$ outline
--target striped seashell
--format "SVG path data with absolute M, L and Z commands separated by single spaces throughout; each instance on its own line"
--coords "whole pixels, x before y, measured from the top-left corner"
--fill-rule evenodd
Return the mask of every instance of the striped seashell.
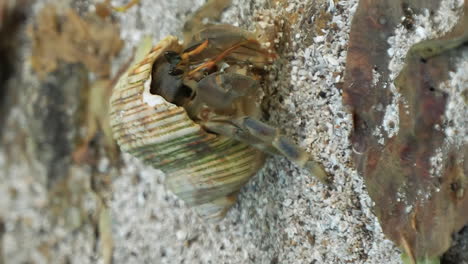
M 144 58 L 132 66 L 121 78 L 113 91 L 110 102 L 110 118 L 114 137 L 123 151 L 127 152 L 156 168 L 163 170 L 166 174 L 166 186 L 175 194 L 188 204 L 193 206 L 200 216 L 207 219 L 218 220 L 222 218 L 230 207 L 235 203 L 237 192 L 261 167 L 264 162 L 264 153 L 246 144 L 230 138 L 208 133 L 199 125 L 190 119 L 185 109 L 168 102 L 161 96 L 150 93 L 151 75 L 153 63 L 168 50 L 179 52 L 183 49 L 176 37 L 169 36 L 156 45 Z

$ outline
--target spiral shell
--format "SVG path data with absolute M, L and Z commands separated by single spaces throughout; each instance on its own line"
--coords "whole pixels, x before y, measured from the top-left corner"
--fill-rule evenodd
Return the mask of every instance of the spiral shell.
M 127 152 L 156 168 L 163 170 L 166 174 L 166 184 L 169 189 L 188 204 L 194 206 L 200 216 L 204 218 L 217 220 L 223 217 L 229 207 L 234 203 L 237 192 L 259 169 L 264 164 L 264 153 L 246 144 L 230 138 L 209 133 L 189 118 L 185 109 L 168 102 L 161 96 L 150 93 L 151 73 L 154 62 L 167 50 L 178 52 L 183 50 L 176 37 L 169 36 L 156 45 L 142 60 L 133 65 L 119 81 L 112 94 L 110 103 L 111 111 L 111 124 L 114 136 L 123 151 Z

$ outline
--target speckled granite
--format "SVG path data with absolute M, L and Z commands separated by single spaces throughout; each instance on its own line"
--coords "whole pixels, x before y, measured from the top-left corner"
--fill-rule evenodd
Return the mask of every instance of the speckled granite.
M 358 1 L 299 1 L 233 0 L 233 6 L 223 15 L 223 22 L 254 30 L 256 22 L 266 25 L 274 21 L 283 27 L 276 41 L 281 47 L 280 58 L 272 68 L 265 90 L 264 106 L 268 121 L 309 151 L 316 159 L 322 162 L 334 179 L 332 187 L 321 185 L 318 181 L 283 158 L 271 157 L 265 167 L 242 189 L 237 203 L 219 224 L 206 224 L 176 197 L 163 188 L 164 175 L 160 171 L 147 167 L 128 155 L 124 155 L 124 163 L 119 170 L 110 167 L 106 159 L 98 160 L 98 172 L 108 174 L 112 181 L 112 197 L 103 203 L 109 206 L 114 250 L 112 263 L 336 263 L 400 263 L 400 251 L 384 238 L 376 218 L 372 212 L 372 202 L 367 194 L 362 178 L 353 167 L 351 156 L 352 149 L 348 138 L 351 128 L 350 116 L 342 104 L 341 90 L 349 29 Z M 47 194 L 45 169 L 34 161 L 28 168 L 23 164 L 6 165 L 4 149 L 0 149 L 0 191 L 10 197 L 0 200 L 0 233 L 2 240 L 2 256 L 7 257 L 8 263 L 107 263 L 102 256 L 103 241 L 89 221 L 100 205 L 93 193 L 89 168 L 71 167 L 70 188 L 87 195 L 78 204 L 90 214 L 80 217 L 72 207 L 59 222 L 50 222 L 45 207 L 51 197 Z M 142 0 L 139 6 L 117 16 L 122 25 L 122 35 L 127 44 L 119 61 L 114 64 L 114 72 L 126 61 L 142 36 L 151 35 L 156 42 L 169 34 L 179 35 L 184 20 L 205 1 L 199 0 Z M 8 119 L 20 129 L 9 134 L 13 136 L 28 128 L 28 119 L 21 108 L 13 108 Z M 450 261 L 459 261 L 457 251 L 466 251 L 466 243 L 461 240 L 451 251 Z M 90 2 L 77 0 L 72 4 L 80 9 L 86 9 Z M 393 51 L 404 55 L 403 47 L 409 47 L 412 43 L 398 44 Z M 53 251 L 44 251 L 45 245 L 52 247 Z M 24 74 L 27 85 L 31 76 Z M 60 1 L 64 5 L 71 1 Z M 118 0 L 116 4 L 128 1 Z M 454 74 L 459 77 L 467 74 Z

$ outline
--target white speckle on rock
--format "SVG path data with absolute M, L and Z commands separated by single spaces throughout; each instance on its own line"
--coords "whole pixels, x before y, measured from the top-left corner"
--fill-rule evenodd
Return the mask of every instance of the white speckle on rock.
M 398 105 L 396 104 L 391 104 L 386 107 L 386 109 L 383 121 L 383 129 L 387 132 L 388 138 L 392 138 L 392 137 L 397 135 L 399 128 L 399 112 Z
M 314 37 L 314 42 L 319 43 L 320 43 L 324 42 L 325 38 L 325 36 L 318 36 Z
M 468 143 L 468 67 L 468 52 L 465 51 L 455 66 L 455 71 L 449 73 L 449 79 L 439 85 L 439 89 L 446 92 L 449 96 L 446 105 L 443 123 L 445 128 L 444 130 L 447 143 L 453 144 L 460 148 Z
M 187 237 L 187 235 L 185 231 L 186 230 L 180 230 L 176 232 L 176 236 L 177 240 L 182 241 Z
M 381 77 L 381 74 L 377 71 L 374 69 L 372 69 L 372 78 L 373 76 L 372 82 L 373 86 L 377 86 L 376 85 L 379 81 Z
M 441 148 L 438 148 L 435 152 L 434 157 L 433 155 L 430 159 L 430 164 L 431 166 L 429 172 L 432 177 L 434 177 L 439 178 L 443 176 L 441 175 L 443 167 L 442 166 L 444 163 L 444 153 Z
M 291 205 L 293 202 L 291 199 L 285 199 L 283 203 L 283 205 L 287 207 Z

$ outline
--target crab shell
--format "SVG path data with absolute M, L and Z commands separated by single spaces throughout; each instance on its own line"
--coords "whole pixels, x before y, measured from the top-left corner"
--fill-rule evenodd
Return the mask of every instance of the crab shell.
M 185 201 L 188 205 L 192 205 L 201 217 L 208 219 L 219 220 L 235 202 L 238 190 L 260 169 L 264 162 L 264 154 L 255 148 L 230 138 L 206 132 L 201 126 L 190 119 L 185 109 L 168 102 L 162 97 L 150 93 L 152 67 L 157 58 L 169 50 L 181 53 L 182 48 L 176 37 L 169 36 L 156 45 L 142 60 L 134 64 L 121 78 L 112 92 L 110 103 L 110 118 L 114 137 L 123 151 L 129 153 L 155 168 L 160 169 L 166 173 L 166 185 L 172 192 Z

